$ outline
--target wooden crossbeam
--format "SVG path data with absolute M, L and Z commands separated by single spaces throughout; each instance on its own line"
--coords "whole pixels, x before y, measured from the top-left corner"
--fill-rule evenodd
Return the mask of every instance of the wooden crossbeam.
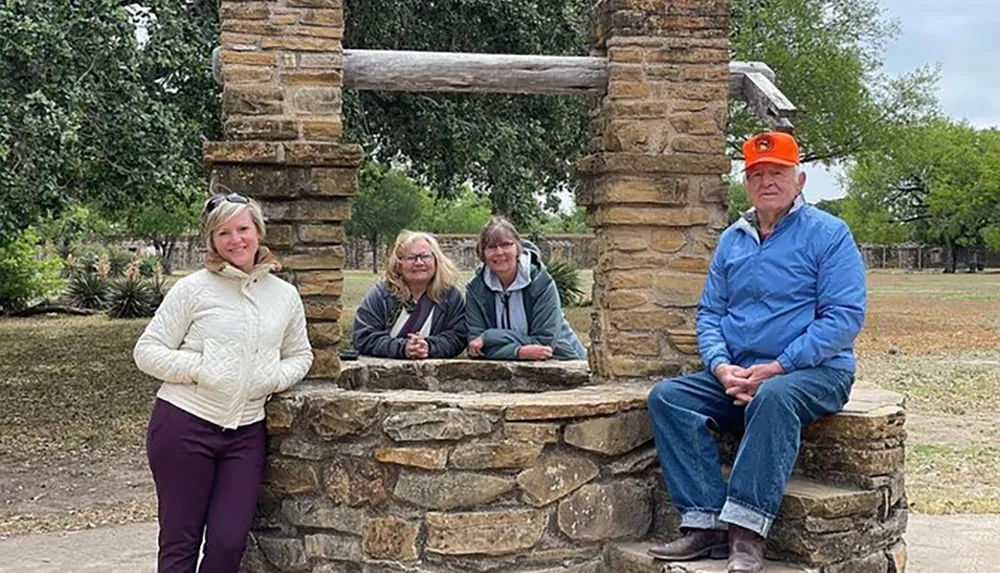
M 607 62 L 605 58 L 593 57 L 515 55 L 437 52 L 367 50 L 344 50 L 343 87 L 347 89 L 391 91 L 505 93 L 555 95 L 578 94 L 597 94 L 606 88 L 608 81 Z M 795 107 L 774 84 L 775 73 L 763 62 L 730 62 L 729 98 L 747 101 L 762 121 L 771 129 L 791 132 Z M 213 72 L 220 83 L 219 48 L 213 54 Z

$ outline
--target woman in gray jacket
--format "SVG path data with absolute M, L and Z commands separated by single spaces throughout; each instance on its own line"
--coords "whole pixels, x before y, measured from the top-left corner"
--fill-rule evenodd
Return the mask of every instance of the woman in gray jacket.
M 384 277 L 369 290 L 354 317 L 353 332 L 353 346 L 360 354 L 380 357 L 404 359 L 447 358 L 456 356 L 464 350 L 466 335 L 465 304 L 459 291 L 453 284 L 456 273 L 454 265 L 443 253 L 435 238 L 431 234 L 404 230 L 398 236 L 391 250 Z
M 490 219 L 479 236 L 478 253 L 483 263 L 467 286 L 468 348 L 470 356 L 505 360 L 586 359 L 588 354 L 563 313 L 555 282 L 546 270 L 537 247 L 529 241 L 522 241 L 516 229 L 506 218 L 496 216 Z

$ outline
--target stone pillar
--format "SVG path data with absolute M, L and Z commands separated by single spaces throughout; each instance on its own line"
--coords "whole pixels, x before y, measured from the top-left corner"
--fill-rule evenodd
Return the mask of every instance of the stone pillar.
M 223 103 L 224 142 L 206 142 L 203 161 L 211 168 L 211 189 L 244 193 L 260 201 L 269 227 L 265 244 L 273 250 L 285 266 L 284 277 L 298 287 L 304 302 L 315 359 L 310 378 L 335 378 L 340 369 L 337 347 L 341 337 L 340 323 L 345 233 L 343 222 L 350 218 L 350 199 L 357 191 L 357 172 L 363 156 L 361 146 L 338 144 L 343 128 L 341 109 L 343 13 L 340 0 L 277 0 L 247 2 L 222 0 L 221 5 L 221 72 L 224 80 Z
M 606 92 L 592 101 L 589 154 L 577 164 L 582 185 L 578 202 L 587 206 L 589 223 L 597 235 L 591 363 L 593 375 L 605 379 L 672 375 L 699 362 L 694 334 L 696 309 L 717 237 L 727 224 L 727 189 L 721 177 L 730 171 L 730 161 L 724 154 L 729 72 L 729 0 L 603 0 L 596 6 L 593 55 L 608 58 L 609 80 Z

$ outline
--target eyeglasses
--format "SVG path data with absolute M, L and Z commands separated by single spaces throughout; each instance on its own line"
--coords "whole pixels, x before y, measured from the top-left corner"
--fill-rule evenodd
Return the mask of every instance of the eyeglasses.
M 503 241 L 497 243 L 493 245 L 489 245 L 485 247 L 484 251 L 489 252 L 494 252 L 502 250 L 505 251 L 511 250 L 516 244 L 512 241 Z
M 426 264 L 434 260 L 435 258 L 434 254 L 430 253 L 419 253 L 421 254 L 409 255 L 403 257 L 403 261 L 409 264 L 415 264 L 418 260 Z
M 231 193 L 226 195 L 216 195 L 210 198 L 206 203 L 204 211 L 204 215 L 210 213 L 219 206 L 222 202 L 226 202 L 245 205 L 249 203 L 249 199 L 246 197 L 238 193 Z

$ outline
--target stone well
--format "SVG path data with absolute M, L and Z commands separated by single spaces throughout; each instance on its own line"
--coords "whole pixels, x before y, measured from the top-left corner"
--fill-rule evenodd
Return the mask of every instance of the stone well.
M 269 454 L 267 475 L 243 571 L 255 573 L 294 572 L 320 573 L 401 571 L 589 573 L 662 570 L 642 553 L 650 540 L 677 535 L 678 518 L 661 483 L 645 409 L 648 381 L 592 385 L 585 362 L 527 364 L 459 360 L 411 362 L 366 359 L 346 364 L 340 388 L 317 382 L 302 384 L 268 403 Z M 797 479 L 789 489 L 769 548 L 772 557 L 804 565 L 795 569 L 828 573 L 901 571 L 905 553 L 900 542 L 907 511 L 902 486 L 903 411 L 898 396 L 859 390 L 847 412 L 808 428 Z

